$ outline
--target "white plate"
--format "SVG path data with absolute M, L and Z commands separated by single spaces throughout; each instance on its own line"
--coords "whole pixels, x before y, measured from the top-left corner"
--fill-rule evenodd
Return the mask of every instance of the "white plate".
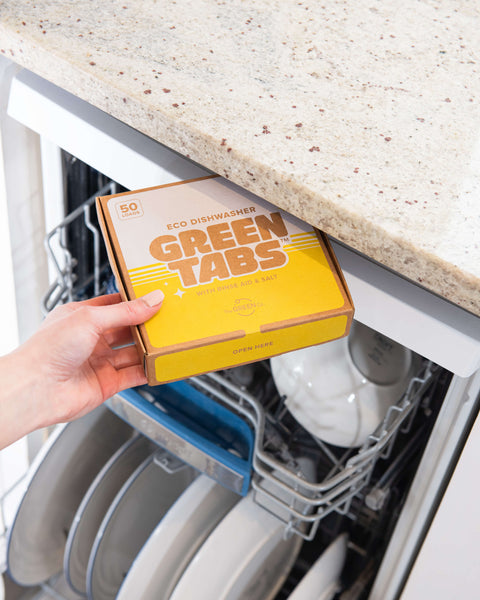
M 143 462 L 130 477 L 118 493 L 105 516 L 99 529 L 90 555 L 87 571 L 87 593 L 90 600 L 114 600 L 135 558 L 154 529 L 175 501 L 193 480 L 195 476 L 194 471 L 164 451 L 159 450 Z M 167 461 L 181 467 L 169 474 L 157 463 Z
M 155 446 L 151 441 L 142 436 L 136 436 L 126 441 L 103 467 L 87 491 L 75 515 L 67 540 L 64 557 L 64 571 L 66 579 L 73 590 L 80 594 L 86 595 L 86 579 L 88 560 L 97 532 L 108 509 L 119 490 L 139 465 L 150 455 L 154 452 Z
M 135 560 L 117 596 L 117 600 L 155 600 L 168 599 L 175 586 L 194 554 L 214 528 L 240 498 L 237 494 L 223 487 L 205 475 L 201 475 L 185 490 L 158 525 Z
M 287 600 L 331 600 L 337 592 L 339 587 L 339 580 L 345 561 L 347 549 L 347 542 L 348 538 L 347 534 L 341 534 L 332 542 L 316 561 L 294 589 Z
M 294 563 L 304 540 L 298 536 L 294 536 L 287 540 L 283 539 L 285 525 L 253 501 L 253 496 L 251 492 L 230 511 L 213 531 L 191 561 L 172 594 L 171 600 L 189 600 L 193 597 L 197 600 L 272 600 L 284 582 Z
M 87 489 L 106 461 L 132 433 L 132 428 L 103 406 L 75 421 L 57 427 L 42 448 L 29 469 L 25 491 L 16 513 L 7 541 L 7 567 L 10 577 L 21 585 L 34 585 L 44 581 L 61 570 L 66 540 L 75 513 Z
M 411 351 L 357 322 L 353 323 L 349 337 L 277 356 L 271 359 L 272 374 L 279 393 L 285 396 L 286 406 L 297 421 L 314 436 L 330 444 L 345 447 L 354 447 L 362 445 L 381 423 L 391 405 L 397 402 L 406 390 L 414 365 L 414 356 Z

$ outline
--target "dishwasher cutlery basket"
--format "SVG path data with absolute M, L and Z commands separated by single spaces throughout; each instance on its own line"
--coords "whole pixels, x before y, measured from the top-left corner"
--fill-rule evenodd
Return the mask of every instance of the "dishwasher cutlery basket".
M 154 387 L 147 386 L 126 390 L 115 395 L 106 402 L 109 408 L 143 434 L 192 466 L 216 480 L 223 485 L 243 496 L 247 494 L 250 486 L 254 440 L 253 431 L 243 419 L 191 385 L 186 382 L 181 381 Z

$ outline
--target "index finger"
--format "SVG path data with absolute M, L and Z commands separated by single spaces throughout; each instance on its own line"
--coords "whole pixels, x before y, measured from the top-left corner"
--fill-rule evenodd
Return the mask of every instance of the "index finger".
M 81 305 L 94 306 L 103 306 L 120 303 L 122 300 L 120 293 L 111 293 L 113 294 L 108 294 L 95 297 L 77 303 L 79 308 Z

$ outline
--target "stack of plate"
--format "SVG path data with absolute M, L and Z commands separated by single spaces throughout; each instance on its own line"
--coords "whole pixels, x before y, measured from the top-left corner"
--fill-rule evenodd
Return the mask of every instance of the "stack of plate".
M 303 540 L 298 535 L 284 540 L 285 525 L 272 515 L 254 502 L 251 492 L 226 515 L 194 556 L 173 592 L 171 600 L 190 600 L 194 589 L 196 600 L 238 600 L 242 599 L 257 600 L 271 600 L 277 594 L 289 573 L 299 553 Z
M 107 511 L 122 486 L 143 461 L 154 452 L 154 445 L 148 440 L 142 436 L 136 436 L 126 441 L 115 454 L 108 460 L 87 491 L 75 515 L 67 540 L 64 558 L 64 571 L 67 579 L 72 589 L 85 596 L 87 589 L 86 584 L 88 560 L 98 532 Z
M 37 585 L 62 570 L 64 551 L 67 537 L 73 518 L 82 499 L 92 481 L 108 459 L 132 434 L 132 429 L 104 407 L 99 407 L 84 417 L 68 424 L 58 426 L 42 448 L 31 466 L 25 485 L 25 490 L 7 539 L 7 569 L 10 576 L 15 582 L 25 586 Z
M 172 591 L 192 558 L 211 532 L 238 500 L 239 496 L 202 474 L 183 493 L 160 522 L 136 558 L 117 596 L 117 600 L 129 600 L 136 598 L 143 600 L 157 600 L 170 597 Z
M 167 453 L 160 450 L 146 459 L 133 473 L 119 491 L 108 510 L 97 533 L 89 558 L 87 572 L 87 596 L 94 600 L 114 600 L 135 558 L 156 526 L 174 502 L 193 480 L 195 476 L 194 470 L 182 463 L 174 472 L 168 472 L 160 465 L 166 458 Z

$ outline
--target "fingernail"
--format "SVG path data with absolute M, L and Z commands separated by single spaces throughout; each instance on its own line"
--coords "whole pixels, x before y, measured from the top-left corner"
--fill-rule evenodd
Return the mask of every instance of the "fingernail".
M 142 299 L 148 307 L 153 307 L 158 305 L 162 302 L 164 298 L 164 294 L 161 290 L 157 289 L 150 292 L 143 296 Z

